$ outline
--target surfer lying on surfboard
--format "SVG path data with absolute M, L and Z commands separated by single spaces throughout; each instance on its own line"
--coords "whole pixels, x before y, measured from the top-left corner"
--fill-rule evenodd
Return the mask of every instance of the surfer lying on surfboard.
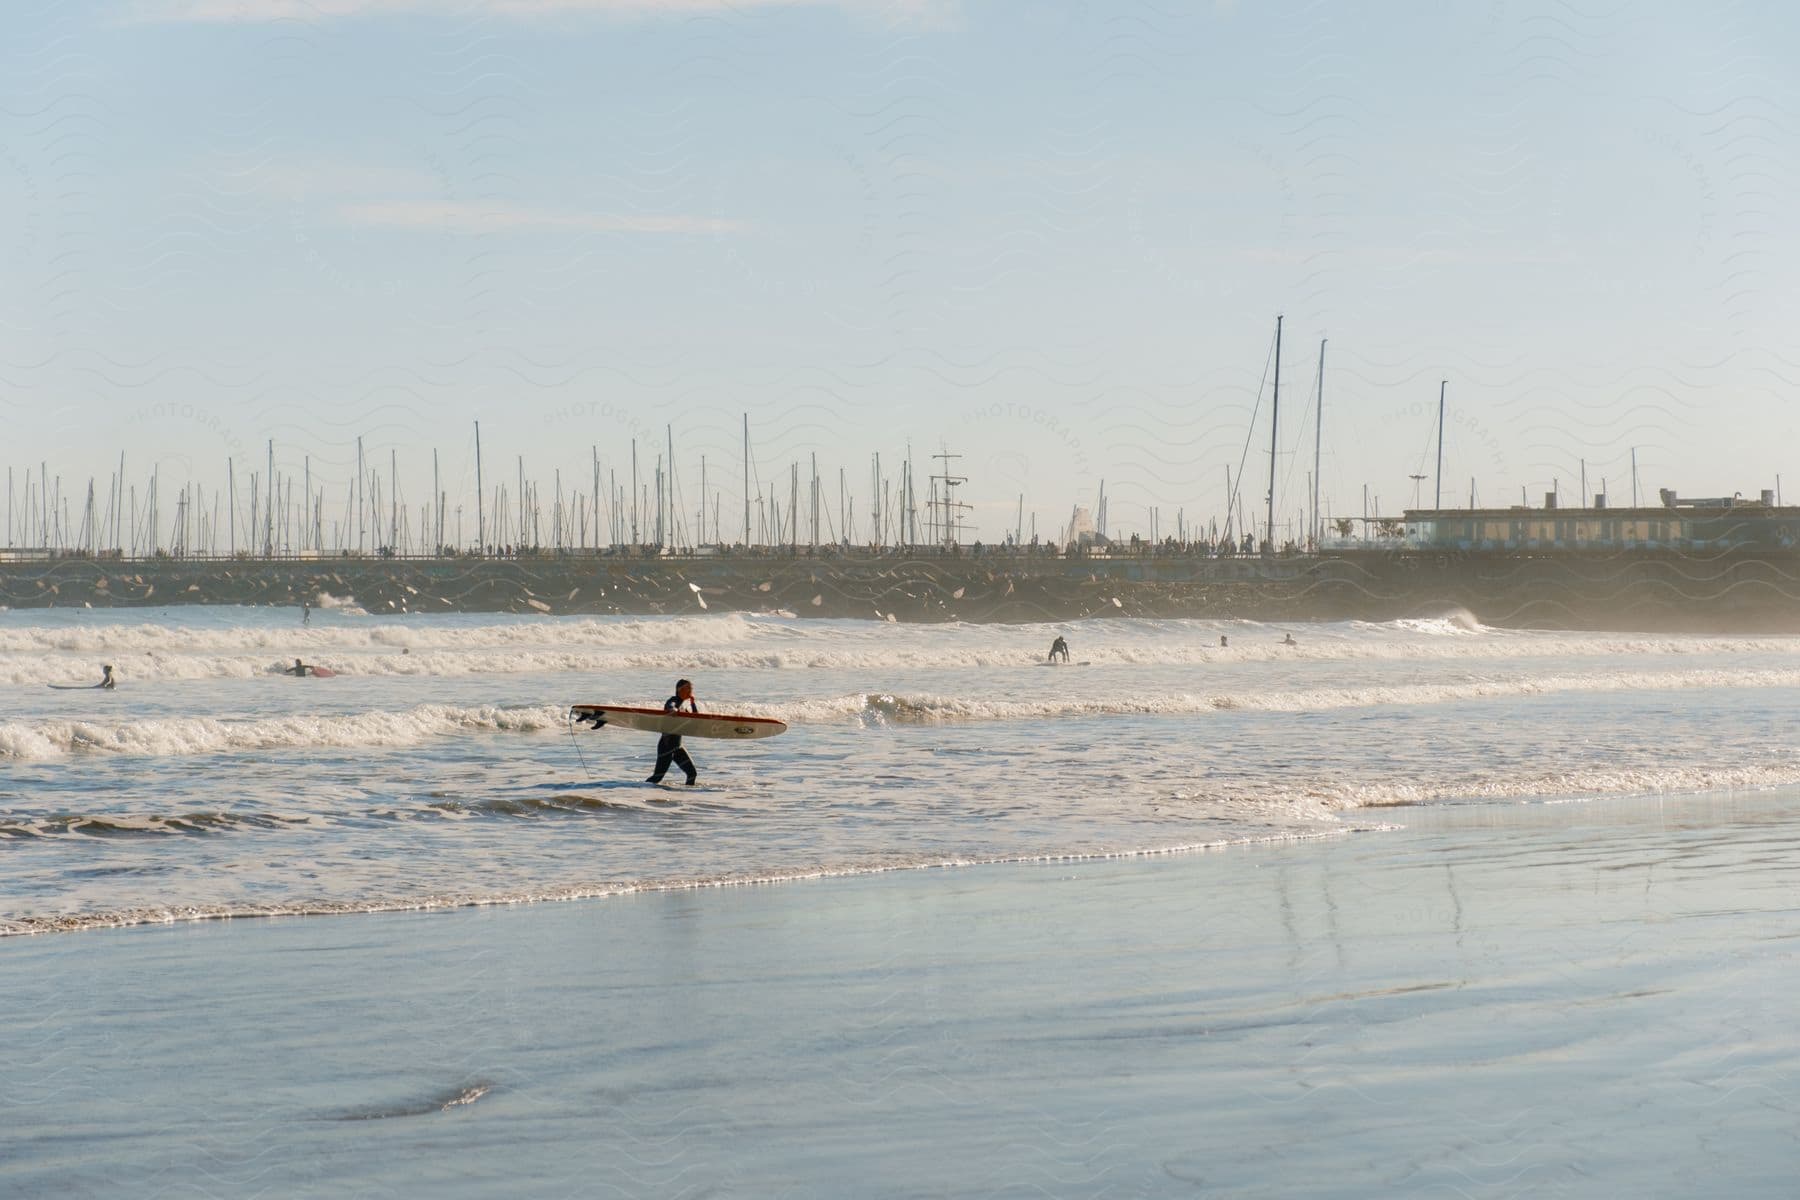
M 58 690 L 115 690 L 115 680 L 113 674 L 113 667 L 107 663 L 103 667 L 103 676 L 100 682 L 90 685 L 68 684 L 61 684 L 51 683 L 46 686 Z
M 665 733 L 660 736 L 657 746 L 657 756 L 653 773 L 648 779 L 649 783 L 660 783 L 672 764 L 680 766 L 685 773 L 687 786 L 696 785 L 697 770 L 682 745 L 682 736 L 672 733 Z M 666 713 L 682 712 L 684 704 L 688 712 L 699 713 L 694 697 L 692 682 L 686 679 L 677 680 L 675 694 L 666 700 L 663 708 Z

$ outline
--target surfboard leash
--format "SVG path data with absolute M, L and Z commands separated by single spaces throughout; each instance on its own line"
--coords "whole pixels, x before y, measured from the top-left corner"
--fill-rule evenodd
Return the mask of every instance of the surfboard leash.
M 581 748 L 579 737 L 576 732 L 576 719 L 574 711 L 570 708 L 567 719 L 569 732 L 585 775 L 589 782 L 594 782 L 594 777 L 585 760 L 585 756 Z

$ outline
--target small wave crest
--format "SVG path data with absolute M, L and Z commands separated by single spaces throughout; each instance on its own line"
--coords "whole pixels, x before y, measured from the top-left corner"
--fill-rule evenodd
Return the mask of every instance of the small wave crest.
M 734 614 L 692 618 L 648 618 L 632 620 L 577 618 L 468 622 L 425 622 L 379 619 L 366 621 L 279 625 L 266 622 L 221 624 L 161 622 L 18 625 L 0 629 L 0 656 L 53 653 L 110 654 L 123 659 L 135 654 L 197 654 L 228 655 L 269 652 L 288 658 L 296 647 L 305 652 L 401 651 L 543 648 L 720 645 L 746 640 L 762 622 Z
M 492 706 L 467 707 L 431 704 L 406 711 L 236 720 L 205 717 L 164 717 L 121 722 L 50 720 L 0 722 L 0 759 L 45 760 L 81 753 L 175 756 L 291 750 L 318 747 L 404 747 L 455 734 L 482 733 L 532 733 L 567 727 L 567 708 L 556 704 L 515 709 Z
M 253 678 L 283 671 L 297 656 L 345 675 L 454 677 L 640 670 L 646 671 L 998 669 L 1021 668 L 1041 662 L 1050 627 L 957 625 L 914 627 L 839 621 L 807 626 L 734 614 L 627 620 L 577 617 L 453 623 L 380 619 L 352 622 L 316 622 L 308 628 L 247 624 L 214 625 L 100 624 L 25 626 L 0 629 L 0 684 L 92 683 L 102 662 L 113 663 L 123 686 L 150 679 Z M 1167 667 L 1321 662 L 1442 663 L 1488 660 L 1528 661 L 1611 660 L 1628 667 L 1631 659 L 1708 654 L 1733 657 L 1800 655 L 1800 639 L 1537 633 L 1489 629 L 1464 612 L 1385 623 L 1276 626 L 1245 622 L 1113 620 L 1086 627 L 1055 626 L 1076 641 L 1079 657 L 1099 669 L 1111 666 Z
M 1435 617 L 1405 618 L 1383 623 L 1380 627 L 1385 627 L 1437 637 L 1464 637 L 1469 635 L 1497 632 L 1485 626 L 1467 609 L 1458 607 Z
M 44 838 L 126 838 L 211 835 L 249 829 L 278 830 L 325 825 L 324 818 L 313 814 L 285 814 L 260 812 L 202 811 L 176 814 L 58 814 L 27 820 L 0 816 L 0 839 L 24 840 Z
M 1118 715 L 1173 716 L 1236 711 L 1275 713 L 1299 713 L 1382 706 L 1418 706 L 1461 701 L 1589 692 L 1674 691 L 1714 688 L 1800 687 L 1800 670 L 1621 672 L 1612 674 L 1572 673 L 1465 679 L 1443 682 L 1290 690 L 1245 690 L 1155 694 L 1131 697 L 1066 697 L 1058 695 L 1013 699 L 926 694 L 861 693 L 789 704 L 744 707 L 747 715 L 772 716 L 792 724 L 858 723 L 869 726 L 1017 720 Z
M 85 912 L 0 917 L 0 937 L 158 924 L 265 917 L 391 913 L 609 898 L 634 894 L 773 885 L 924 870 L 1154 859 L 1252 845 L 1298 843 L 1393 827 L 1387 826 L 1343 827 L 1215 838 L 1154 846 L 997 856 L 963 856 L 895 857 L 883 860 L 689 877 L 604 881 L 529 889 L 436 893 L 414 897 L 378 897 L 269 903 L 175 904 Z
M 395 821 L 476 820 L 485 818 L 526 819 L 654 812 L 654 806 L 603 797 L 583 791 L 563 791 L 553 795 L 487 796 L 462 799 L 439 796 L 414 807 L 386 807 L 305 813 L 285 813 L 250 810 L 202 811 L 164 814 L 111 812 L 87 814 L 56 813 L 23 819 L 17 815 L 0 816 L 0 840 L 191 837 L 258 831 L 283 831 Z
M 1800 761 L 1736 765 L 1655 764 L 1585 768 L 1565 771 L 1471 772 L 1360 780 L 1312 779 L 1302 783 L 1272 782 L 1254 788 L 1199 785 L 1181 789 L 1172 801 L 1196 807 L 1222 805 L 1258 812 L 1284 809 L 1294 815 L 1317 817 L 1362 809 L 1414 807 L 1456 801 L 1534 801 L 1557 802 L 1605 797 L 1689 795 L 1731 791 L 1764 791 L 1800 785 Z
M 312 602 L 313 606 L 325 611 L 333 611 L 344 615 L 367 616 L 367 611 L 356 602 L 355 595 L 337 596 L 327 592 L 318 592 Z

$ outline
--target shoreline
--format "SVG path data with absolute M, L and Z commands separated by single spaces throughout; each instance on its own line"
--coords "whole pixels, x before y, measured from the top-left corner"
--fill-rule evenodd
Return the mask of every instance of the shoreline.
M 362 922 L 229 922 L 1 943 L 0 1000 L 29 1036 L 7 1053 L 15 1153 L 0 1163 L 0 1187 L 126 1195 L 149 1186 L 326 1195 L 357 1187 L 464 1196 L 579 1192 L 863 1195 L 1122 1194 L 1370 1195 L 1395 1193 L 1618 1195 L 1706 1189 L 1741 1197 L 1788 1194 L 1796 1109 L 1785 1088 L 1800 1059 L 1786 1016 L 1799 962 L 1792 925 L 1791 868 L 1772 856 L 1800 836 L 1800 792 L 1587 804 L 1437 807 L 1397 834 L 1126 862 L 1012 864 L 935 878 L 912 872 L 829 880 L 816 887 L 642 893 L 616 902 L 373 916 Z
M 559 904 L 646 895 L 769 887 L 874 877 L 893 874 L 961 871 L 1013 866 L 1067 865 L 1180 857 L 1264 846 L 1327 840 L 1392 829 L 1398 826 L 1366 827 L 1250 836 L 1148 848 L 1033 854 L 980 859 L 943 858 L 935 861 L 828 868 L 798 868 L 709 878 L 603 882 L 551 886 L 538 891 L 510 891 L 370 899 L 366 901 L 309 901 L 287 906 L 220 905 L 14 918 L 0 917 L 0 945 L 9 939 L 207 923 L 226 923 L 301 918 L 341 918 Z
M 1444 829 L 1521 824 L 1525 813 L 1566 809 L 1611 814 L 1629 824 L 1670 805 L 1714 808 L 1752 801 L 1780 802 L 1790 797 L 1800 804 L 1800 776 L 1750 784 L 1723 782 L 1674 790 L 1554 793 L 1501 797 L 1470 794 L 1450 798 L 1369 803 L 1332 810 L 1335 820 L 1313 828 L 1262 832 L 1153 845 L 1034 851 L 994 856 L 943 855 L 929 859 L 763 868 L 712 875 L 601 879 L 507 888 L 385 895 L 348 899 L 311 898 L 279 903 L 226 902 L 183 905 L 144 905 L 127 908 L 25 915 L 0 914 L 0 946 L 19 941 L 141 929 L 279 922 L 287 918 L 328 919 L 377 918 L 399 914 L 447 914 L 472 910 L 525 909 L 648 896 L 775 889 L 906 875 L 971 874 L 1014 868 L 1144 863 L 1337 842 L 1365 835 L 1401 836 Z

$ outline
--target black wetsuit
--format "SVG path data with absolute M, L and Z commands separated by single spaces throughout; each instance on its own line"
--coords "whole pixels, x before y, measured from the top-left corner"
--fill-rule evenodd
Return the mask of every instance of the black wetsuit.
M 688 784 L 693 785 L 697 778 L 697 771 L 689 756 L 682 747 L 682 737 L 676 734 L 662 734 L 657 745 L 657 758 L 653 773 L 647 782 L 660 783 L 672 764 L 677 765 L 685 772 Z M 675 695 L 665 701 L 664 712 L 681 712 L 682 701 Z M 688 711 L 698 713 L 697 703 L 691 699 L 687 700 Z

